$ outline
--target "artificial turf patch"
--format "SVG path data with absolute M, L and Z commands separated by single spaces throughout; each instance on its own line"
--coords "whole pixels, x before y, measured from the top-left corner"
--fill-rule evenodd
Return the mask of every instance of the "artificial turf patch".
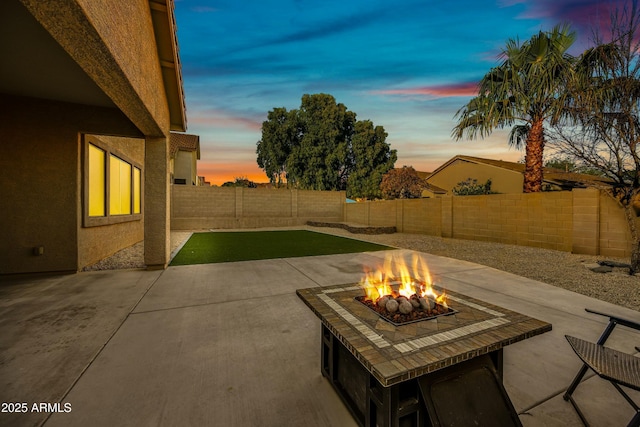
M 223 232 L 216 232 L 194 233 L 170 263 L 170 266 L 197 264 L 280 258 L 324 255 L 386 250 L 394 248 L 342 237 L 302 230 L 287 230 L 281 231 Z

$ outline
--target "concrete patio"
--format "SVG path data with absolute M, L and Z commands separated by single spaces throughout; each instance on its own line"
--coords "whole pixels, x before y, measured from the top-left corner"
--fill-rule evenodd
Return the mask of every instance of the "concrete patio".
M 320 371 L 320 322 L 295 294 L 296 289 L 358 282 L 365 266 L 379 266 L 387 252 L 366 253 L 175 267 L 162 271 L 131 270 L 81 273 L 68 276 L 5 279 L 0 284 L 0 394 L 3 402 L 26 402 L 29 413 L 0 413 L 0 426 L 167 426 L 182 425 L 249 426 L 352 426 L 356 424 Z M 640 313 L 545 284 L 472 263 L 423 254 L 439 286 L 552 323 L 553 331 L 506 347 L 504 355 L 504 383 L 524 426 L 581 426 L 572 406 L 562 399 L 562 394 L 581 365 L 565 340 L 565 333 L 595 341 L 609 320 L 584 312 L 585 306 L 640 322 Z M 634 412 L 610 384 L 590 374 L 575 395 L 593 426 L 624 426 Z M 640 334 L 618 326 L 607 345 L 631 354 L 640 342 Z M 70 412 L 32 412 L 33 403 L 70 403 Z M 389 251 L 410 259 L 411 250 Z M 631 396 L 640 401 L 640 392 Z

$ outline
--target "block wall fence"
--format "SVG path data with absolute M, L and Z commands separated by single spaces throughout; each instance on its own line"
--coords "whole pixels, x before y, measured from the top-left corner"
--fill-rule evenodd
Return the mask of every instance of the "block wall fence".
M 220 229 L 242 228 L 275 227 L 303 225 L 308 221 L 318 221 L 339 222 L 343 221 L 346 196 L 345 191 L 316 191 L 230 187 L 206 187 L 173 185 L 171 205 L 171 229 L 178 230 Z
M 570 192 L 547 192 L 531 194 L 501 194 L 481 196 L 447 196 L 440 198 L 345 203 L 345 192 L 204 187 L 173 185 L 172 189 L 171 228 L 177 230 L 248 228 L 304 225 L 308 221 L 339 222 L 372 226 L 395 226 L 398 232 L 422 234 L 452 238 L 489 241 L 551 249 L 583 254 L 629 258 L 631 251 L 631 239 L 622 205 L 605 193 L 595 189 L 576 189 Z
M 576 189 L 570 192 L 548 192 L 529 194 L 501 194 L 481 196 L 446 196 L 441 198 L 368 202 L 345 205 L 345 222 L 374 226 L 395 226 L 398 232 L 416 233 L 453 238 L 488 241 L 545 248 L 582 254 L 598 255 L 627 258 L 631 253 L 631 237 L 621 204 L 598 189 Z

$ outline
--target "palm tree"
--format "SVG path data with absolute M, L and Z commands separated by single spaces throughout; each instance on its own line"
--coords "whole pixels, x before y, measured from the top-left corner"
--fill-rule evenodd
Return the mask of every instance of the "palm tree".
M 456 113 L 457 123 L 451 134 L 458 140 L 464 137 L 471 138 L 488 136 L 495 128 L 512 127 L 508 140 L 509 145 L 519 148 L 525 147 L 525 167 L 523 192 L 540 192 L 542 187 L 543 155 L 545 140 L 544 125 L 547 120 L 553 122 L 557 121 L 562 113 L 565 94 L 564 88 L 573 71 L 574 58 L 566 52 L 575 40 L 576 36 L 567 24 L 555 26 L 550 32 L 540 32 L 524 43 L 512 39 L 508 40 L 499 58 L 503 60 L 500 65 L 490 70 L 479 83 L 479 94 Z

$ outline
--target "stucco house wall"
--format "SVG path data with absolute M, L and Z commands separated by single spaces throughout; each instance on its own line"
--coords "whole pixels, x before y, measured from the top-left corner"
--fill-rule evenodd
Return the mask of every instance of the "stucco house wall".
M 96 133 L 119 131 L 123 134 L 141 135 L 128 119 L 117 110 L 0 94 L 0 114 L 3 118 L 0 122 L 0 173 L 3 178 L 0 187 L 0 197 L 3 207 L 0 211 L 0 274 L 27 272 L 75 271 L 84 263 L 79 254 L 94 240 L 95 246 L 105 253 L 103 249 L 121 244 L 132 244 L 143 238 L 138 229 L 131 234 L 122 231 L 131 225 L 121 225 L 119 231 L 96 234 L 97 230 L 83 230 L 81 226 L 81 184 L 80 129 Z M 33 250 L 37 247 L 44 247 L 43 255 L 34 255 Z
M 521 173 L 488 165 L 473 163 L 458 159 L 454 161 L 446 167 L 428 177 L 427 182 L 438 187 L 446 190 L 450 193 L 460 182 L 468 178 L 477 179 L 479 184 L 483 184 L 490 178 L 492 183 L 491 190 L 498 193 L 510 194 L 511 193 L 521 193 L 523 185 L 523 176 Z
M 75 271 L 101 258 L 141 240 L 145 239 L 145 262 L 149 268 L 165 268 L 169 259 L 169 216 L 170 212 L 169 169 L 169 131 L 186 131 L 186 120 L 172 0 L 6 0 L 0 3 L 0 24 L 7 35 L 0 42 L 5 59 L 0 76 L 0 195 L 3 205 L 0 218 L 0 274 Z M 83 191 L 85 176 L 82 138 L 88 134 L 99 136 L 107 147 L 116 147 L 141 164 L 143 209 L 134 221 L 112 221 L 88 227 L 84 220 L 85 197 Z
M 144 216 L 140 215 L 123 222 L 101 226 L 87 226 L 82 220 L 84 214 L 82 210 L 84 193 L 81 186 L 85 184 L 84 175 L 85 167 L 83 163 L 83 156 L 81 156 L 78 166 L 78 176 L 81 183 L 78 204 L 79 210 L 78 215 L 79 219 L 78 224 L 78 269 L 90 265 L 116 252 L 124 247 L 130 246 L 144 239 Z M 107 147 L 114 152 L 126 156 L 127 160 L 132 161 L 136 165 L 144 165 L 145 156 L 144 139 L 140 138 L 120 137 L 87 134 L 84 136 L 91 136 L 91 141 L 97 140 L 103 146 Z M 81 154 L 85 143 L 81 139 L 79 149 Z
M 174 162 L 174 181 L 177 180 L 184 179 L 187 186 L 188 185 L 198 185 L 197 174 L 197 165 L 196 152 L 190 151 L 179 150 L 176 154 Z

